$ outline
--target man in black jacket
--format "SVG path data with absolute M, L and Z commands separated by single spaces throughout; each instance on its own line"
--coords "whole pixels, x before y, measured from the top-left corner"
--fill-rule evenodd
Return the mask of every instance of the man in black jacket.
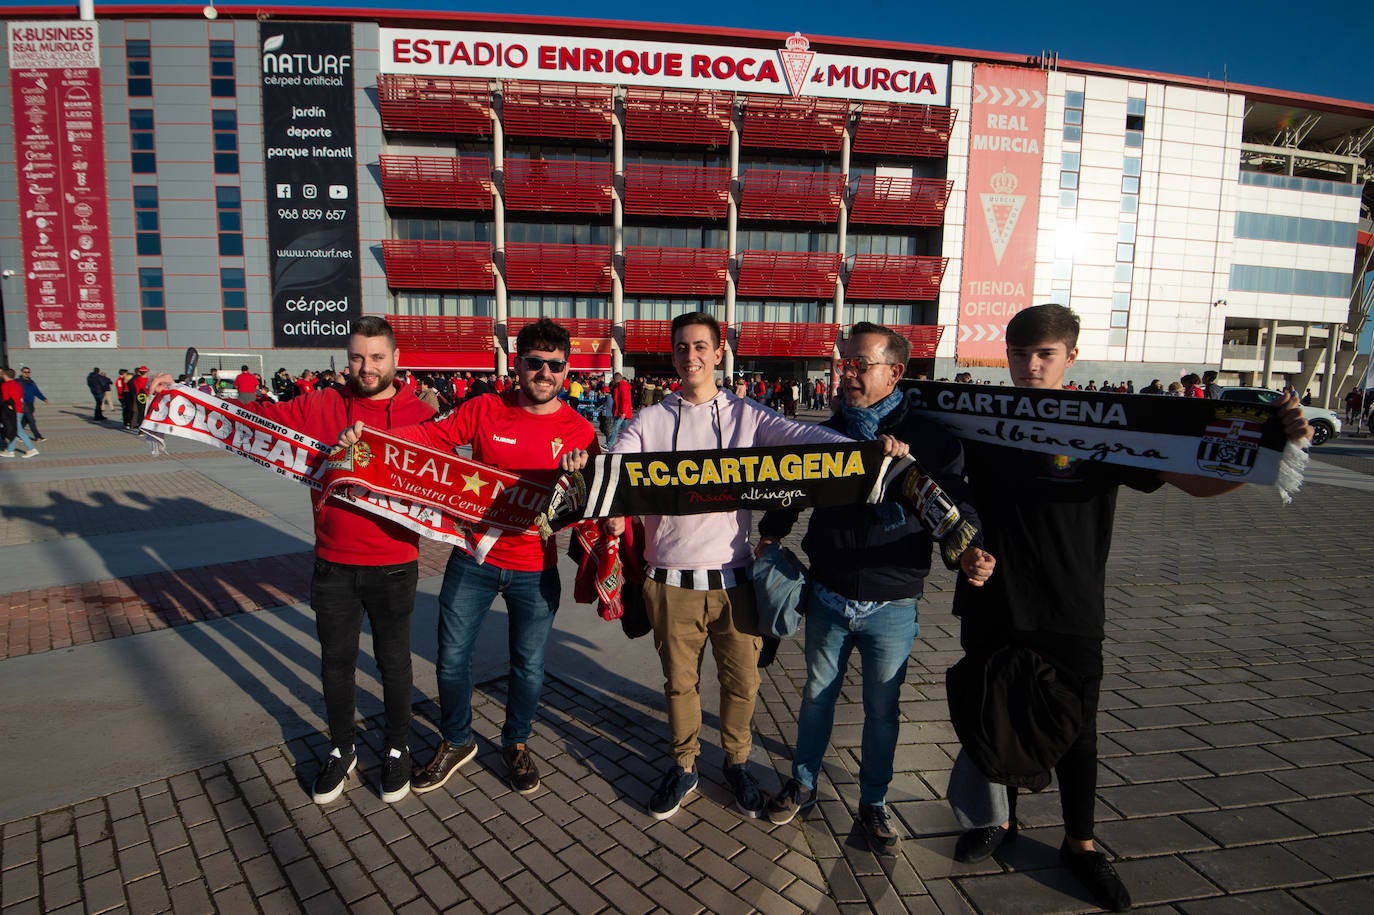
M 918 632 L 917 603 L 930 567 L 932 539 L 912 510 L 893 503 L 814 509 L 802 546 L 811 563 L 812 589 L 805 620 L 805 653 L 807 668 L 791 777 L 768 804 L 766 813 L 773 823 L 785 823 L 814 802 L 816 782 L 832 728 L 835 706 L 851 651 L 857 649 L 862 661 L 864 717 L 860 766 L 860 826 L 875 853 L 894 855 L 900 842 L 884 805 L 892 775 L 899 728 L 899 698 L 912 645 Z M 945 430 L 914 415 L 897 386 L 909 359 L 910 342 L 888 328 L 862 321 L 852 328 L 839 369 L 842 406 L 824 425 L 860 441 L 888 433 L 911 446 L 911 456 L 955 501 L 966 521 L 979 525 L 964 481 L 961 445 Z M 960 557 L 960 568 L 972 584 L 979 585 L 991 575 L 995 560 L 974 542 Z M 798 511 L 769 512 L 761 519 L 759 552 L 792 530 Z
M 94 367 L 87 377 L 87 384 L 94 400 L 94 421 L 103 421 L 105 417 L 103 411 L 104 399 L 112 384 L 110 380 L 98 367 Z

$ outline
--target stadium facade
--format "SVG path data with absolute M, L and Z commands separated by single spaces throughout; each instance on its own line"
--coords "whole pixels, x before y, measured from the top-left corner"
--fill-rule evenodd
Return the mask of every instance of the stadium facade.
M 87 22 L 55 8 L 9 9 L 0 109 L 12 129 L 1 132 L 0 235 L 5 341 L 10 364 L 36 364 L 49 391 L 78 393 L 89 366 L 177 368 L 188 345 L 230 364 L 321 368 L 340 353 L 348 320 L 366 312 L 391 316 L 407 368 L 504 371 L 517 328 L 543 314 L 571 325 L 576 369 L 666 371 L 666 321 L 683 310 L 706 309 L 727 325 L 727 370 L 812 378 L 826 374 L 843 326 L 866 319 L 901 328 L 913 341 L 913 371 L 999 380 L 1007 319 L 1030 303 L 1065 302 L 1084 319 L 1076 380 L 1148 381 L 1216 367 L 1226 380 L 1343 392 L 1365 368 L 1354 344 L 1369 308 L 1374 160 L 1374 105 L 1120 68 L 884 41 L 531 17 L 213 5 L 209 7 L 106 6 Z

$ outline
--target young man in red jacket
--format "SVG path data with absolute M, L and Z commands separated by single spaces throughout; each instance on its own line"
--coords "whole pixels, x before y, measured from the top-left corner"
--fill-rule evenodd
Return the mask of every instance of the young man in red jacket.
M 321 646 L 321 674 L 332 749 L 314 782 L 312 794 L 316 803 L 327 804 L 341 795 L 348 775 L 356 768 L 355 729 L 356 662 L 363 614 L 369 617 L 373 634 L 373 646 L 383 685 L 386 730 L 380 795 L 385 802 L 396 802 L 410 792 L 411 764 L 407 741 L 411 715 L 412 675 L 410 625 L 418 577 L 418 535 L 340 500 L 323 501 L 312 491 L 316 543 L 311 599 Z M 325 389 L 278 403 L 263 401 L 240 405 L 245 409 L 327 443 L 336 439 L 339 429 L 359 421 L 379 430 L 411 425 L 430 418 L 435 411 L 395 381 L 398 352 L 390 325 L 380 317 L 366 316 L 353 323 L 348 344 L 349 375 L 346 387 Z M 171 383 L 171 375 L 158 375 L 150 389 L 159 390 Z
M 472 729 L 472 659 L 481 625 L 499 593 L 505 596 L 509 628 L 510 675 L 501 744 L 506 776 L 513 789 L 525 795 L 538 789 L 540 781 L 537 765 L 527 748 L 543 685 L 545 651 L 561 592 L 554 540 L 519 534 L 477 531 L 471 550 L 453 549 L 440 590 L 437 669 L 442 741 L 429 763 L 415 774 L 414 791 L 421 793 L 439 788 L 478 751 Z M 472 397 L 438 421 L 392 431 L 395 436 L 443 451 L 471 444 L 473 460 L 532 479 L 554 481 L 564 454 L 600 451 L 593 426 L 558 396 L 568 371 L 569 331 L 552 320 L 542 318 L 521 328 L 516 341 L 517 385 L 506 393 Z M 339 444 L 352 445 L 360 428 L 356 425 L 339 435 Z

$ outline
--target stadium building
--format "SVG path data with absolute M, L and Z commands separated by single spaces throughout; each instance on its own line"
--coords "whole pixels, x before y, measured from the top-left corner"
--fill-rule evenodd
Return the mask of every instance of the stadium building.
M 1370 307 L 1371 205 L 1374 201 L 1374 105 L 1077 62 L 902 43 L 738 30 L 476 14 L 316 9 L 290 6 L 101 6 L 92 20 L 53 6 L 8 9 L 1 140 L 0 230 L 4 341 L 10 365 L 35 364 L 49 393 L 80 395 L 90 366 L 177 370 L 188 345 L 208 354 L 203 367 L 321 368 L 340 356 L 350 318 L 385 313 L 397 329 L 404 368 L 506 371 L 518 327 L 543 314 L 573 330 L 575 370 L 667 372 L 667 321 L 687 309 L 711 311 L 727 326 L 727 371 L 816 378 L 827 374 L 842 327 L 866 319 L 899 328 L 913 341 L 913 372 L 1004 381 L 1002 333 L 1010 316 L 1030 303 L 1065 302 L 1084 319 L 1076 380 L 1147 382 L 1216 367 L 1227 381 L 1308 388 L 1332 400 L 1365 370 L 1354 344 Z

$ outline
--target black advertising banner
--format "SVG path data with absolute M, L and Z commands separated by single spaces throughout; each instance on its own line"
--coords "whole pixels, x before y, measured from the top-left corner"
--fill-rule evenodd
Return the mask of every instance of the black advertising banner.
M 357 171 L 352 29 L 347 23 L 265 22 L 260 24 L 263 131 L 269 256 L 272 282 L 274 346 L 278 348 L 339 348 L 345 346 L 350 322 L 362 315 L 357 190 Z

